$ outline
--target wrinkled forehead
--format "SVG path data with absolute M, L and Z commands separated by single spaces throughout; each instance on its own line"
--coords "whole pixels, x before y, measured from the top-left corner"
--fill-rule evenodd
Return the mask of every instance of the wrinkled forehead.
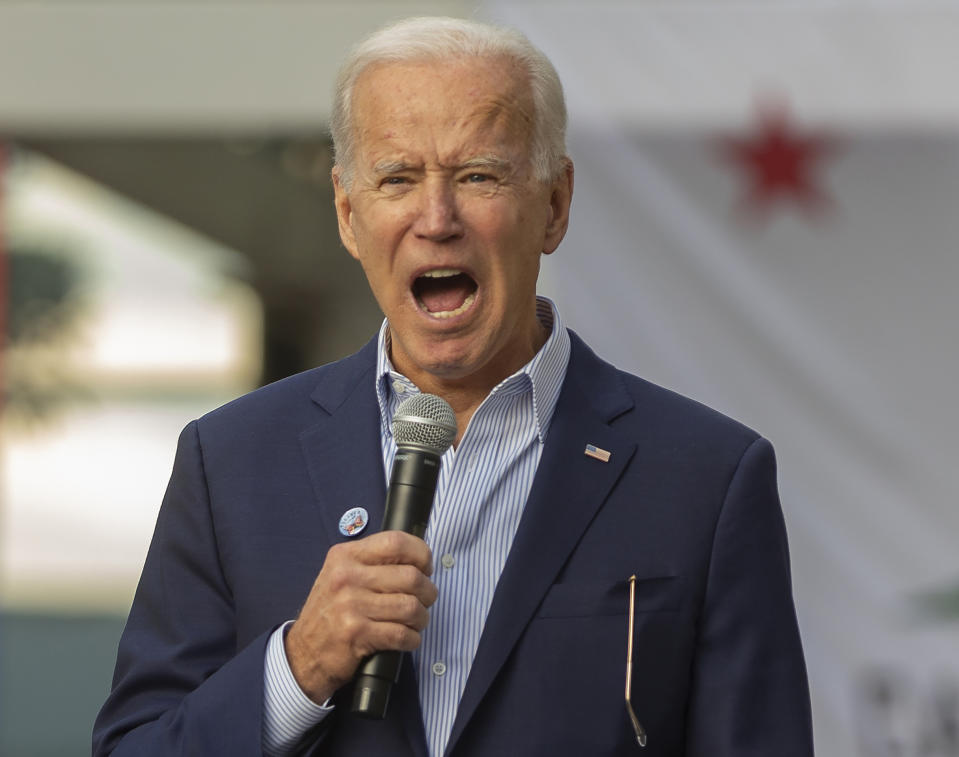
M 505 58 L 462 57 L 442 60 L 427 59 L 397 62 L 380 62 L 369 66 L 358 76 L 353 96 L 353 120 L 356 136 L 361 139 L 381 134 L 384 128 L 416 128 L 424 122 L 424 110 L 434 126 L 456 130 L 467 124 L 477 127 L 507 131 L 527 143 L 533 128 L 532 92 L 527 72 L 515 61 Z

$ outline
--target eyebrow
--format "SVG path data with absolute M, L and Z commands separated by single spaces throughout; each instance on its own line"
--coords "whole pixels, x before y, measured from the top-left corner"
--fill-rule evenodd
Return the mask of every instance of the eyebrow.
M 454 167 L 454 170 L 489 169 L 504 171 L 509 171 L 513 165 L 510 161 L 493 155 L 473 157 Z M 387 160 L 374 164 L 373 171 L 375 175 L 387 175 L 405 172 L 415 167 L 403 161 Z
M 400 173 L 408 170 L 411 168 L 410 164 L 400 161 L 383 161 L 374 165 L 373 172 L 378 175 Z
M 502 171 L 508 171 L 512 165 L 510 161 L 499 157 L 490 155 L 491 156 L 479 156 L 466 161 L 461 166 L 462 169 L 467 169 L 484 168 Z

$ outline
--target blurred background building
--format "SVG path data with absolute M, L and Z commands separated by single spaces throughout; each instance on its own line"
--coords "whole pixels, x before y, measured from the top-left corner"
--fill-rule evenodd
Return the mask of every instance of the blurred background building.
M 782 498 L 791 540 L 796 598 L 808 658 L 819 757 L 959 757 L 959 410 L 956 403 L 959 260 L 959 1 L 892 0 L 652 2 L 420 2 L 248 1 L 0 3 L 0 289 L 4 303 L 0 440 L 0 756 L 65 757 L 88 754 L 91 722 L 108 689 L 117 642 L 147 547 L 182 425 L 255 386 L 349 353 L 366 341 L 381 319 L 360 271 L 338 244 L 331 201 L 328 117 L 333 75 L 349 44 L 386 21 L 414 14 L 471 16 L 517 25 L 551 56 L 566 84 L 577 178 L 570 235 L 543 270 L 541 291 L 557 300 L 571 326 L 612 362 L 739 417 L 773 440 L 779 453 Z

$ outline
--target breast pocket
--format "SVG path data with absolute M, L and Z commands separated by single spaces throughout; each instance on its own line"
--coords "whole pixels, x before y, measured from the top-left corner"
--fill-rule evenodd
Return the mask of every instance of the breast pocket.
M 594 617 L 608 615 L 626 616 L 629 606 L 629 583 L 625 579 L 614 583 L 592 582 L 566 582 L 554 584 L 543 599 L 537 614 L 538 618 Z M 680 610 L 682 595 L 682 577 L 674 575 L 637 577 L 635 596 L 635 613 Z

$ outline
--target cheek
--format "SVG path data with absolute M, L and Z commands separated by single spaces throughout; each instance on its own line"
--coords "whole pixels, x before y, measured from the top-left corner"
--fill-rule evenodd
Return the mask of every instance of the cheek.
M 411 209 L 410 203 L 400 199 L 387 199 L 366 197 L 360 202 L 355 203 L 352 215 L 352 225 L 357 236 L 361 234 L 368 240 L 375 240 L 393 236 L 409 224 Z
M 549 211 L 549 204 L 540 197 L 528 192 L 521 192 L 516 195 L 502 198 L 496 213 L 499 219 L 494 222 L 501 228 L 503 234 L 515 239 L 524 239 L 530 244 L 540 244 L 539 240 L 544 237 L 547 215 Z
M 392 271 L 397 255 L 397 251 L 402 239 L 404 227 L 401 219 L 394 214 L 373 213 L 369 214 L 354 214 L 353 231 L 361 263 L 368 275 L 375 274 L 381 277 Z
M 508 242 L 515 244 L 517 240 L 529 234 L 530 227 L 529 215 L 519 202 L 504 197 L 494 200 L 471 204 L 464 214 L 468 213 L 470 225 L 486 239 L 492 242 Z
M 490 265 L 509 278 L 521 278 L 525 280 L 530 275 L 535 277 L 544 242 L 543 222 L 542 213 L 529 209 L 523 210 L 513 206 L 504 212 L 490 214 L 485 220 L 482 230 L 489 249 L 496 253 L 490 257 Z

